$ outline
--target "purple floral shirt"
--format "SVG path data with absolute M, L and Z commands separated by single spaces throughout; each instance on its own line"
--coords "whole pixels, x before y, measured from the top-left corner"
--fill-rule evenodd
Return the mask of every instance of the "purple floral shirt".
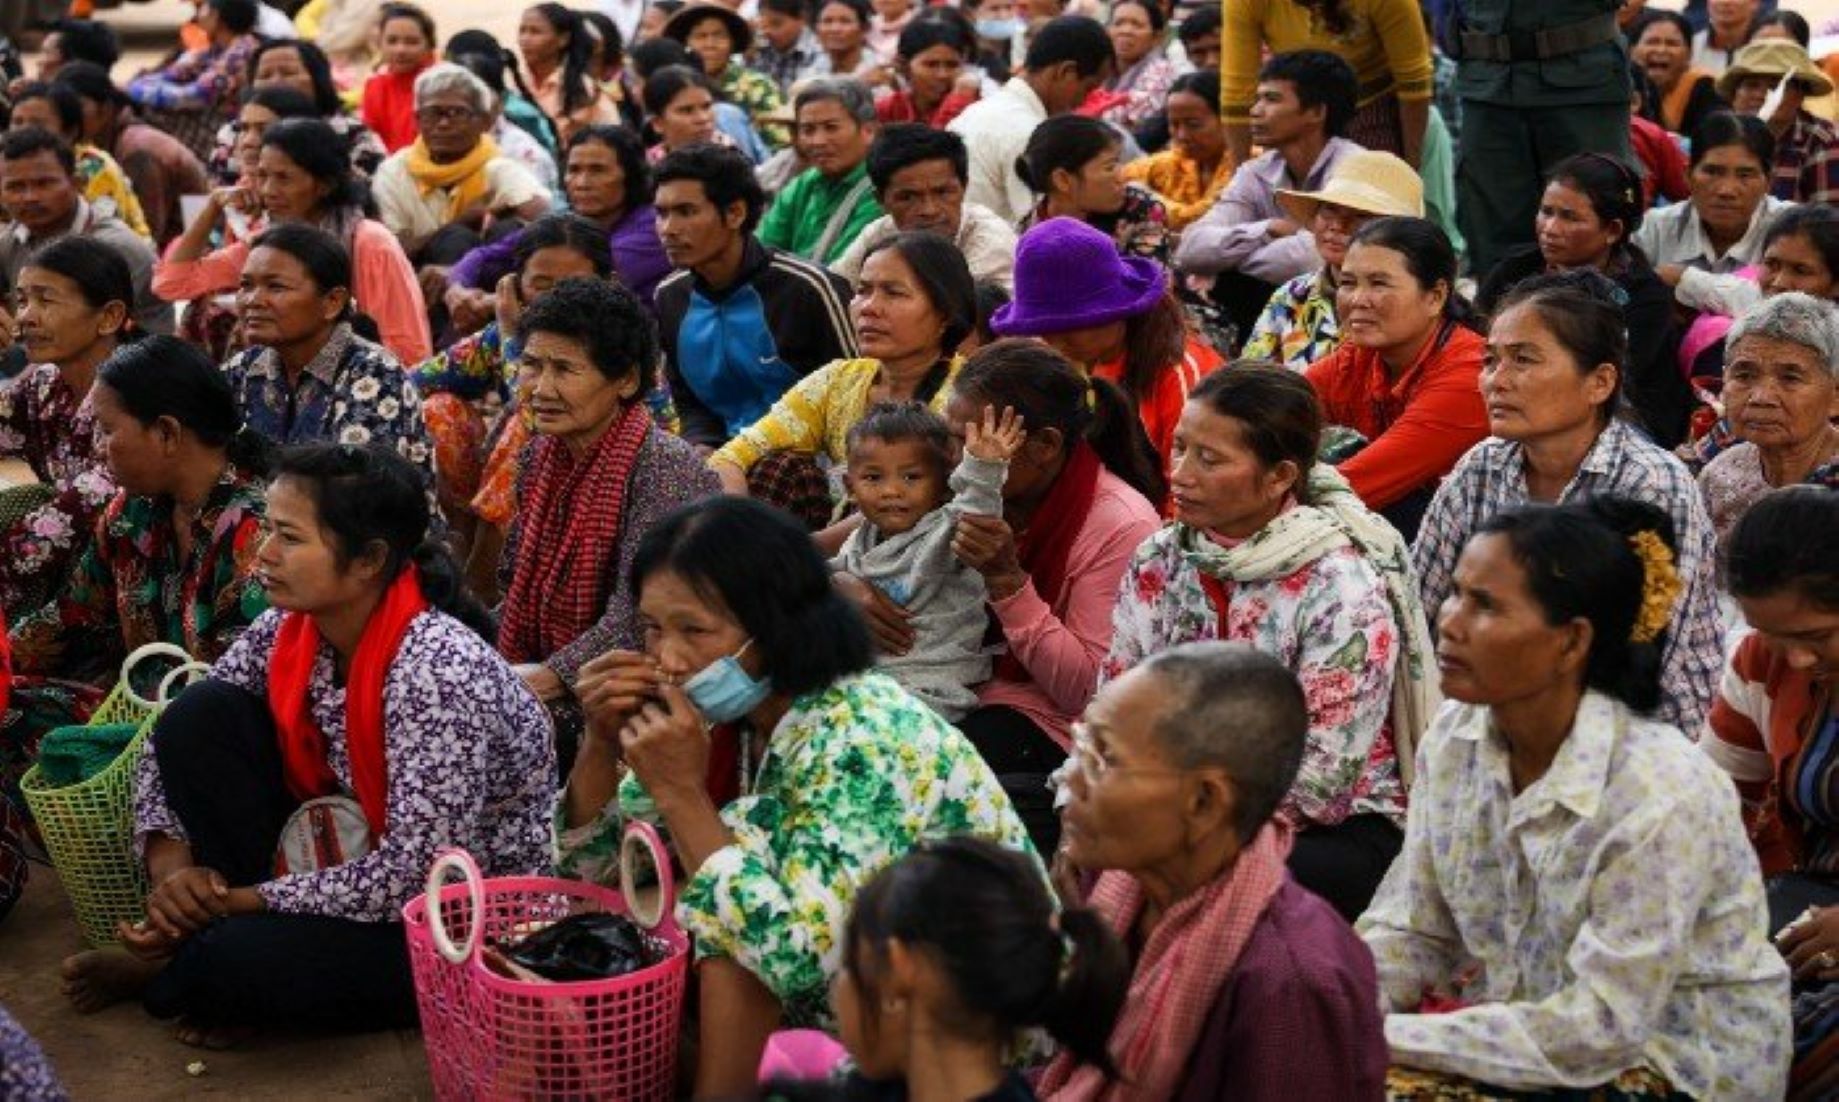
M 64 1102 L 68 1097 L 39 1045 L 9 1013 L 0 1008 L 0 1098 L 10 1102 Z
M 50 500 L 0 532 L 0 607 L 11 609 L 42 583 L 58 584 L 70 569 L 117 490 L 104 460 L 92 404 L 67 384 L 54 364 L 34 365 L 0 389 L 0 458 L 21 460 L 54 492 Z
M 385 680 L 384 699 L 388 827 L 374 852 L 326 871 L 284 876 L 257 886 L 269 910 L 377 922 L 397 920 L 401 907 L 421 889 L 437 848 L 454 844 L 469 850 L 486 876 L 546 874 L 550 867 L 556 769 L 549 722 L 544 709 L 489 644 L 450 616 L 429 610 L 412 622 Z M 326 736 L 330 766 L 344 785 L 352 783 L 346 746 L 344 686 L 335 683 L 332 650 L 322 645 L 307 692 L 312 715 Z M 210 676 L 265 697 L 269 662 L 283 613 L 273 609 L 257 620 L 213 669 Z M 153 832 L 184 840 L 184 831 L 167 802 L 151 744 L 140 762 L 135 795 L 135 835 L 140 845 Z

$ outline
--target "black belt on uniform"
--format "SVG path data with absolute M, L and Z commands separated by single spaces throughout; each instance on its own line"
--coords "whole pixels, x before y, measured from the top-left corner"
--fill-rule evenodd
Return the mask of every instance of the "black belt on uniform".
M 1546 60 L 1574 53 L 1587 48 L 1616 40 L 1620 33 L 1614 14 L 1604 14 L 1590 19 L 1549 29 L 1495 35 L 1466 30 L 1459 33 L 1460 60 L 1510 63 Z

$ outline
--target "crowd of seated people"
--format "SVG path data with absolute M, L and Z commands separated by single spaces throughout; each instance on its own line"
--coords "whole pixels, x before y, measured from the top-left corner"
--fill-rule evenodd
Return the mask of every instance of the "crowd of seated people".
M 106 15 L 0 28 L 30 49 L 0 89 L 0 699 L 0 916 L 17 925 L 41 842 L 21 782 L 61 733 L 97 718 L 131 651 L 164 642 L 206 665 L 134 743 L 120 867 L 149 883 L 143 918 L 21 983 L 57 983 L 78 1012 L 134 1001 L 192 1046 L 232 1046 L 255 1034 L 412 1027 L 418 1010 L 403 915 L 443 846 L 470 850 L 487 876 L 557 875 L 617 888 L 627 826 L 661 828 L 695 950 L 681 1084 L 694 1097 L 1153 1102 L 1169 1099 L 1807 1099 L 1839 1097 L 1839 847 L 1827 766 L 1839 750 L 1839 132 L 1831 116 L 1839 66 L 1795 13 L 1739 0 L 1647 13 L 1563 0 L 1523 30 L 1499 0 L 1421 6 L 1408 0 L 962 0 L 622 0 L 513 9 L 490 32 L 398 0 L 202 0 L 175 53 L 134 72 Z M 55 1069 L 0 1009 L 0 1097 L 55 1097 Z M 834 1034 L 832 1075 L 762 1075 L 787 1029 Z M 326 813 L 350 836 L 335 856 L 287 844 Z M 1534 164 L 1503 152 L 1518 118 L 1540 135 Z

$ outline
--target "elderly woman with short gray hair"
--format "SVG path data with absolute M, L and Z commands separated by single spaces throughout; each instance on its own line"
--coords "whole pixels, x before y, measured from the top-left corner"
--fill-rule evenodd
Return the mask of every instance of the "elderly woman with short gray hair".
M 838 261 L 870 223 L 884 215 L 867 170 L 868 153 L 879 127 L 873 95 L 865 84 L 852 78 L 823 78 L 808 82 L 798 93 L 794 102 L 798 150 L 808 167 L 779 193 L 759 225 L 758 236 L 761 243 L 825 265 Z
M 1832 422 L 1839 413 L 1839 306 L 1801 292 L 1787 292 L 1764 299 L 1737 320 L 1729 332 L 1722 394 L 1726 418 L 1741 443 L 1718 454 L 1699 474 L 1699 484 L 1720 543 L 1751 504 L 1772 489 L 1804 482 L 1839 489 L 1839 430 Z
M 494 96 L 482 80 L 457 64 L 444 63 L 431 66 L 415 80 L 415 112 L 420 135 L 414 144 L 393 155 L 380 166 L 371 187 L 383 223 L 400 238 L 428 290 L 431 277 L 478 245 L 495 224 L 538 217 L 550 207 L 550 194 L 523 165 L 501 153 L 489 135 L 495 108 Z

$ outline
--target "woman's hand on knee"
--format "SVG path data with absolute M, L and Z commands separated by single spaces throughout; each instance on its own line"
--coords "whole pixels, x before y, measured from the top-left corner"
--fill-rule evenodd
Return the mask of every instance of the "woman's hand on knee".
M 148 924 L 162 935 L 176 941 L 195 933 L 211 922 L 229 913 L 229 886 L 219 872 L 199 866 L 191 866 L 170 874 L 155 887 L 148 899 Z

